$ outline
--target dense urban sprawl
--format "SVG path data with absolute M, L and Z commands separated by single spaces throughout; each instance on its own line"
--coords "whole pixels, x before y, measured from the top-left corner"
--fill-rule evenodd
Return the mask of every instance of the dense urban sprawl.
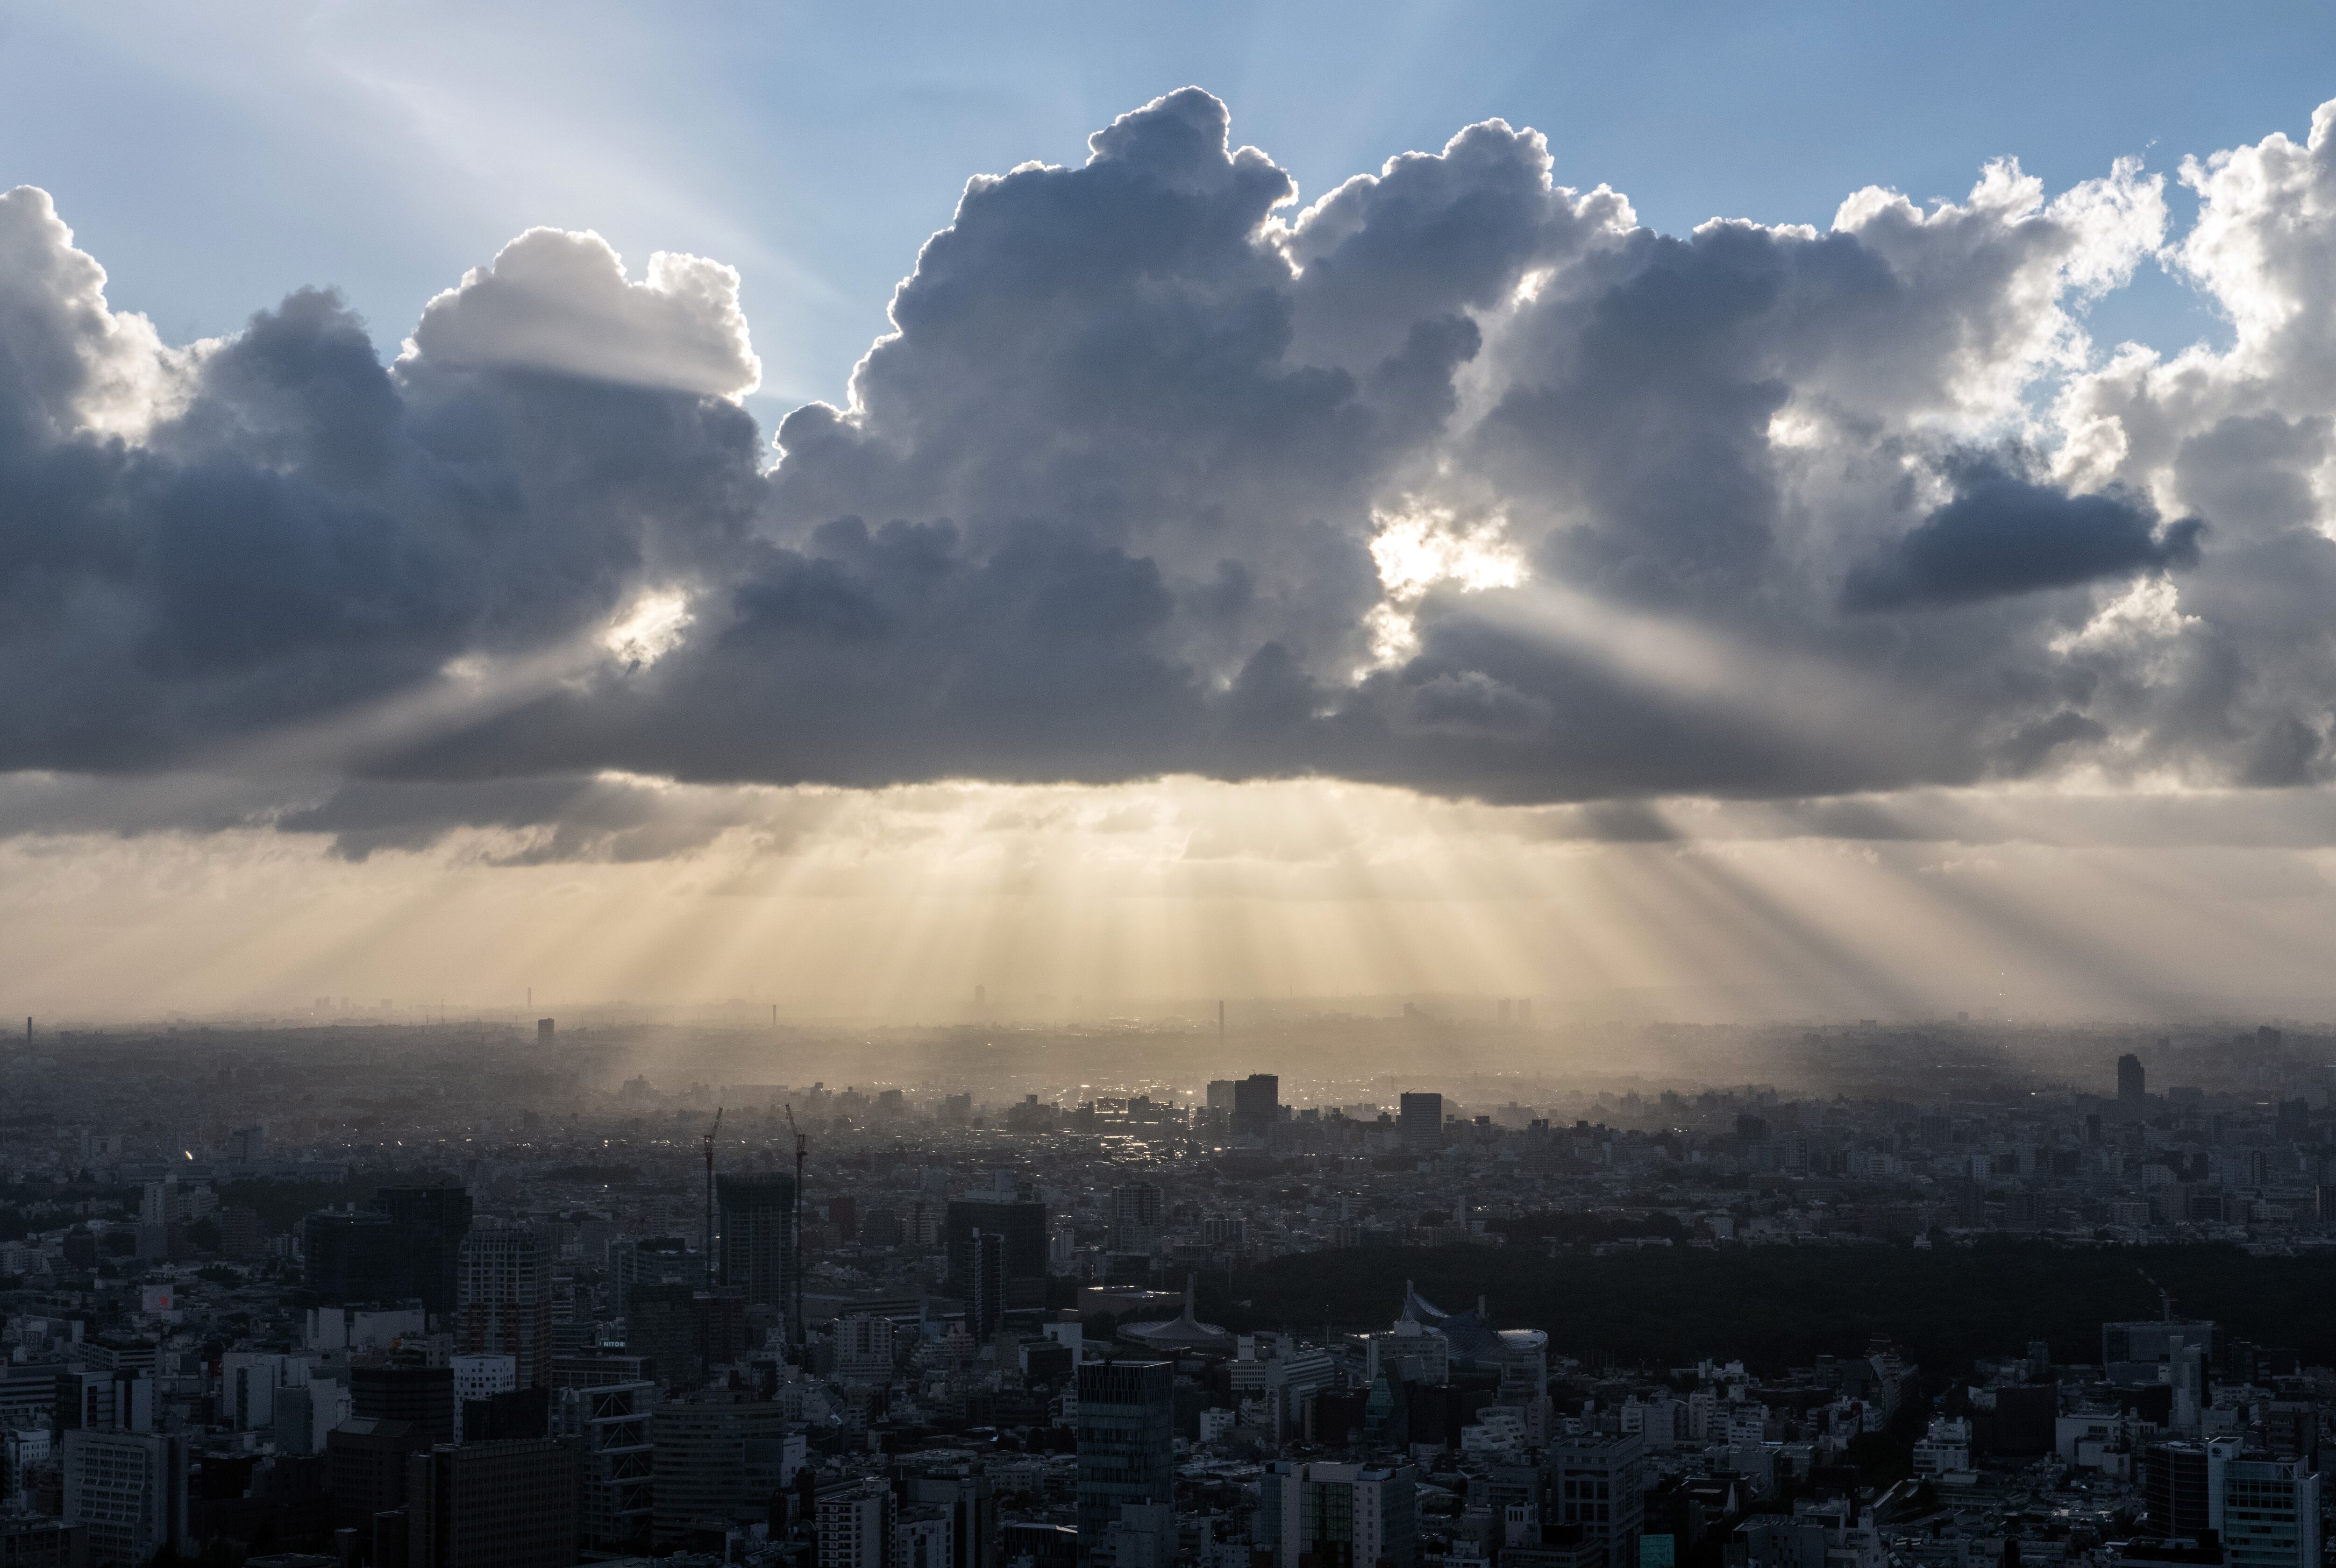
M 523 1565 L 642 1559 L 869 1568 L 2032 1568 L 2040 1563 L 2323 1568 L 2319 1447 L 2336 1404 L 2336 1041 L 2306 1025 L 2046 1031 L 1970 1022 L 1716 1033 L 1619 1028 L 1559 1038 L 1507 1001 L 1480 1017 L 1304 1021 L 1229 1039 L 1222 1020 L 1076 1031 L 1002 1023 L 907 1036 L 737 1028 L 403 1023 L 351 1015 L 295 1027 L 34 1034 L 0 1058 L 0 1564 Z M 775 1060 L 832 1073 L 812 1082 L 749 1081 Z M 1211 1071 L 1246 1054 L 1306 1073 Z M 1562 1042 L 1571 1070 L 1534 1070 Z

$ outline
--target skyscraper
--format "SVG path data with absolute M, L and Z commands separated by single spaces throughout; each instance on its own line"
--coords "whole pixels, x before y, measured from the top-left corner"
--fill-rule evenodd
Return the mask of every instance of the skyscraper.
M 949 1282 L 954 1293 L 970 1302 L 975 1276 L 973 1236 L 979 1234 L 1000 1238 L 1005 1307 L 1043 1306 L 1047 1248 L 1046 1204 L 1010 1188 L 949 1200 L 946 1207 L 945 1235 Z
M 2176 1340 L 2170 1348 L 2167 1365 L 2167 1379 L 2172 1390 L 2170 1424 L 2175 1432 L 2194 1437 L 2202 1431 L 2204 1414 L 2211 1399 L 2207 1385 L 2208 1356 L 2203 1345 Z
M 516 1226 L 474 1231 L 463 1239 L 458 1250 L 458 1346 L 464 1353 L 502 1353 L 514 1357 L 516 1387 L 522 1389 L 547 1386 L 552 1351 L 550 1270 L 543 1245 L 532 1230 Z
M 656 1238 L 618 1239 L 609 1244 L 608 1266 L 616 1294 L 615 1307 L 620 1315 L 627 1313 L 629 1292 L 638 1285 L 678 1282 L 695 1286 L 702 1277 L 702 1263 L 690 1254 L 684 1238 L 669 1236 Z
M 380 1188 L 367 1207 L 320 1211 L 303 1221 L 305 1283 L 325 1303 L 392 1302 L 418 1298 L 429 1313 L 446 1314 L 456 1309 L 457 1251 L 472 1221 L 472 1203 L 466 1190 L 459 1186 Z
M 420 1298 L 428 1312 L 443 1314 L 455 1311 L 459 1244 L 473 1225 L 473 1203 L 466 1189 L 453 1186 L 418 1187 L 389 1187 L 377 1190 L 372 1203 L 404 1234 L 413 1294 Z
M 2204 1445 L 2195 1442 L 2175 1441 L 2149 1444 L 2141 1454 L 2141 1479 L 2147 1525 L 2155 1534 L 2170 1538 L 2192 1538 L 2213 1527 L 2207 1452 Z
M 1129 1182 L 1112 1188 L 1109 1239 L 1110 1251 L 1123 1253 L 1153 1252 L 1159 1245 L 1164 1228 L 1164 1202 L 1162 1189 L 1152 1183 Z
M 559 1433 L 579 1450 L 580 1461 L 580 1534 L 589 1551 L 647 1553 L 652 1542 L 655 1384 L 644 1381 L 626 1381 L 562 1390 Z
M 746 1356 L 750 1350 L 746 1300 L 743 1288 L 720 1286 L 711 1291 L 694 1293 L 692 1304 L 696 1325 L 697 1349 L 707 1377 Z
M 704 1392 L 658 1403 L 654 1411 L 654 1485 L 652 1492 L 656 1541 L 660 1548 L 671 1547 L 695 1524 L 707 1519 L 745 1520 L 768 1517 L 773 1497 L 792 1477 L 788 1447 L 794 1446 L 794 1463 L 801 1463 L 801 1437 L 789 1437 L 784 1406 L 739 1391 Z
M 976 1228 L 951 1242 L 952 1282 L 966 1304 L 968 1330 L 978 1339 L 988 1339 L 998 1330 L 1007 1306 L 1007 1275 L 1005 1270 L 1005 1244 L 1002 1237 Z
M 2117 1063 L 2118 1101 L 2122 1107 L 2138 1107 L 2146 1101 L 2146 1070 L 2136 1055 L 2127 1052 L 2119 1057 Z
M 404 1507 L 411 1459 L 434 1447 L 418 1427 L 405 1420 L 354 1417 L 329 1430 L 325 1446 L 326 1484 L 337 1524 L 355 1529 L 361 1546 L 377 1553 L 376 1515 Z
M 1397 1121 L 1398 1133 L 1405 1148 L 1414 1153 L 1430 1153 L 1442 1148 L 1444 1141 L 1444 1109 L 1441 1093 L 1405 1093 L 1400 1096 Z
M 1261 1139 L 1269 1137 L 1280 1117 L 1279 1076 L 1270 1074 L 1254 1074 L 1234 1084 L 1231 1130 L 1235 1136 L 1252 1136 Z
M 405 1364 L 355 1364 L 349 1369 L 353 1418 L 365 1420 L 406 1422 L 420 1428 L 428 1444 L 454 1441 L 456 1411 L 453 1369 Z
M 1083 1560 L 1104 1537 L 1124 1505 L 1173 1505 L 1173 1365 L 1168 1361 L 1083 1362 L 1076 1375 L 1076 1507 Z
M 650 1360 L 655 1379 L 671 1389 L 696 1389 L 703 1379 L 695 1294 L 688 1285 L 678 1282 L 635 1285 L 628 1292 L 626 1304 L 626 1343 L 628 1352 Z
M 792 1312 L 795 1189 L 793 1178 L 784 1175 L 723 1176 L 716 1177 L 716 1205 L 720 1222 L 719 1261 L 720 1278 L 723 1284 L 743 1290 L 749 1305 L 773 1306 Z
M 551 1437 L 442 1446 L 409 1459 L 406 1503 L 409 1568 L 569 1568 L 576 1562 L 579 1517 L 579 1456 L 575 1450 Z
M 310 1213 L 302 1222 L 303 1284 L 322 1302 L 395 1302 L 413 1294 L 413 1280 L 405 1240 L 388 1215 L 376 1209 L 348 1207 Z

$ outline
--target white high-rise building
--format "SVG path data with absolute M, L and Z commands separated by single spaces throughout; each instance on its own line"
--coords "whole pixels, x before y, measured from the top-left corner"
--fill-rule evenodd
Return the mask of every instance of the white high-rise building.
M 2321 1560 L 2321 1476 L 2301 1458 L 2241 1457 L 2242 1446 L 2236 1437 L 2216 1437 L 2208 1442 L 2209 1521 L 2223 1541 L 2229 1568 L 2317 1568 Z
M 1402 1361 L 1416 1361 L 1415 1380 L 1439 1386 L 1449 1383 L 1451 1358 L 1449 1341 L 1440 1331 L 1409 1319 L 1399 1320 L 1389 1331 L 1370 1334 L 1366 1341 L 1366 1386 L 1385 1370 L 1392 1380 L 1399 1379 Z
M 66 1432 L 63 1465 L 64 1518 L 82 1528 L 91 1562 L 147 1563 L 166 1548 L 187 1556 L 200 1549 L 187 1533 L 188 1463 L 183 1437 L 164 1434 L 75 1429 Z
M 1690 1437 L 1689 1408 L 1685 1402 L 1670 1396 L 1659 1395 L 1643 1401 L 1634 1397 L 1626 1399 L 1620 1410 L 1622 1431 L 1641 1436 L 1650 1450 L 1666 1451 L 1685 1445 Z
M 1260 1487 L 1260 1504 L 1271 1504 L 1279 1523 L 1280 1562 L 1296 1565 L 1310 1555 L 1330 1554 L 1357 1565 L 1387 1563 L 1396 1568 L 1410 1568 L 1416 1560 L 1416 1472 L 1410 1466 L 1378 1467 L 1352 1464 L 1282 1462 L 1270 1466 L 1268 1478 L 1274 1485 Z
M 1912 1467 L 1915 1475 L 1929 1477 L 1971 1471 L 1971 1464 L 1972 1425 L 1969 1419 L 1942 1417 L 1932 1419 L 1923 1437 L 1913 1448 Z
M 2203 1413 L 2206 1404 L 2206 1347 L 2178 1337 L 2169 1342 L 2168 1379 L 2173 1389 L 2171 1425 L 2175 1433 L 2195 1437 L 2202 1431 Z
M 457 1443 L 462 1440 L 463 1409 L 465 1401 L 488 1399 L 498 1394 L 511 1392 L 518 1387 L 516 1358 L 509 1354 L 498 1353 L 457 1354 L 450 1359 L 454 1388 L 454 1431 Z
M 1109 1249 L 1115 1253 L 1156 1253 L 1165 1233 L 1165 1201 L 1161 1188 L 1153 1183 L 1131 1182 L 1114 1186 L 1110 1194 Z
M 892 1554 L 896 1500 L 890 1487 L 877 1479 L 829 1487 L 817 1495 L 815 1502 L 818 1544 L 817 1568 L 894 1568 Z
M 560 1390 L 560 1434 L 581 1450 L 581 1509 L 579 1530 L 586 1549 L 602 1552 L 648 1552 L 653 1530 L 654 1418 L 656 1385 L 649 1381 L 631 1381 Z
M 227 1351 L 221 1358 L 219 1408 L 222 1422 L 238 1429 L 268 1430 L 275 1425 L 274 1397 L 276 1389 L 285 1381 L 285 1356 L 276 1352 Z
M 900 1512 L 893 1525 L 891 1568 L 949 1568 L 953 1559 L 954 1524 L 952 1509 L 941 1505 L 918 1505 Z
M 1547 1332 L 1543 1330 L 1498 1330 L 1500 1380 L 1496 1397 L 1506 1401 L 1541 1399 L 1548 1390 Z

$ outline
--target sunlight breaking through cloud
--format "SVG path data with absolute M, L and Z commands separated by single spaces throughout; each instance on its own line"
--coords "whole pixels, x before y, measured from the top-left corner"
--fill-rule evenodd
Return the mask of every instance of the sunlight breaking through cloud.
M 688 627 L 695 622 L 687 595 L 678 588 L 646 592 L 602 634 L 601 644 L 628 670 L 646 669 L 679 646 Z
M 1506 518 L 1497 514 L 1466 524 L 1450 508 L 1413 505 L 1406 511 L 1374 514 L 1375 531 L 1368 547 L 1387 597 L 1368 613 L 1373 668 L 1395 667 L 1418 650 L 1419 641 L 1410 613 L 1432 588 L 1449 582 L 1464 593 L 1517 586 L 1528 577 L 1523 554 L 1506 536 Z
M 638 279 L 595 230 L 530 227 L 430 297 L 394 359 L 342 295 L 302 287 L 227 336 L 176 346 L 125 307 L 44 190 L 0 196 L 0 858 L 57 904 L 10 905 L 60 977 L 106 953 L 191 995 L 250 996 L 333 964 L 569 963 L 599 986 L 725 984 L 841 911 L 873 958 L 810 943 L 833 977 L 900 994 L 954 963 L 1029 978 L 1084 962 L 1124 992 L 1250 983 L 1484 983 L 1579 997 L 1726 975 L 1887 1008 L 1942 1003 L 1994 963 L 2059 973 L 2067 999 L 2225 982 L 2314 987 L 2336 797 L 2336 114 L 2180 162 L 2195 216 L 2131 156 L 2059 191 L 2003 157 L 1952 199 L 1853 190 L 1826 227 L 1727 217 L 1659 234 L 1611 187 L 1569 187 L 1540 131 L 1489 118 L 1298 204 L 1291 171 L 1237 139 L 1224 102 L 1187 87 L 1114 119 L 1082 163 L 1028 161 L 976 179 L 913 262 L 842 401 L 803 402 L 766 431 L 745 401 L 760 382 L 739 272 L 704 256 L 656 251 Z M 2153 258 L 2234 329 L 2227 343 L 2099 350 L 2087 323 Z M 146 929 L 158 910 L 201 926 L 207 898 L 238 909 L 238 946 Z M 492 934 L 521 888 L 572 915 Z

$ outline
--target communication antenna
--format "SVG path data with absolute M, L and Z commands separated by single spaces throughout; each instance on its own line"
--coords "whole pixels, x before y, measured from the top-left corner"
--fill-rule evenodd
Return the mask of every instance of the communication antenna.
M 790 1341 L 800 1350 L 805 1343 L 803 1318 L 803 1292 L 802 1261 L 802 1210 L 807 1144 L 793 1116 L 791 1101 L 784 1107 L 793 1140 L 794 1161 L 793 1215 L 790 1265 L 792 1301 L 787 1325 Z
M 2175 1298 L 2169 1291 L 2144 1271 L 2137 1268 L 2136 1273 L 2157 1292 L 2161 1299 L 2163 1321 L 2168 1323 L 2175 1321 L 2174 1313 Z
M 714 1173 L 715 1146 L 724 1108 L 718 1106 L 714 1121 L 703 1139 L 706 1192 L 705 1222 L 705 1268 L 709 1292 L 715 1285 L 715 1221 Z

